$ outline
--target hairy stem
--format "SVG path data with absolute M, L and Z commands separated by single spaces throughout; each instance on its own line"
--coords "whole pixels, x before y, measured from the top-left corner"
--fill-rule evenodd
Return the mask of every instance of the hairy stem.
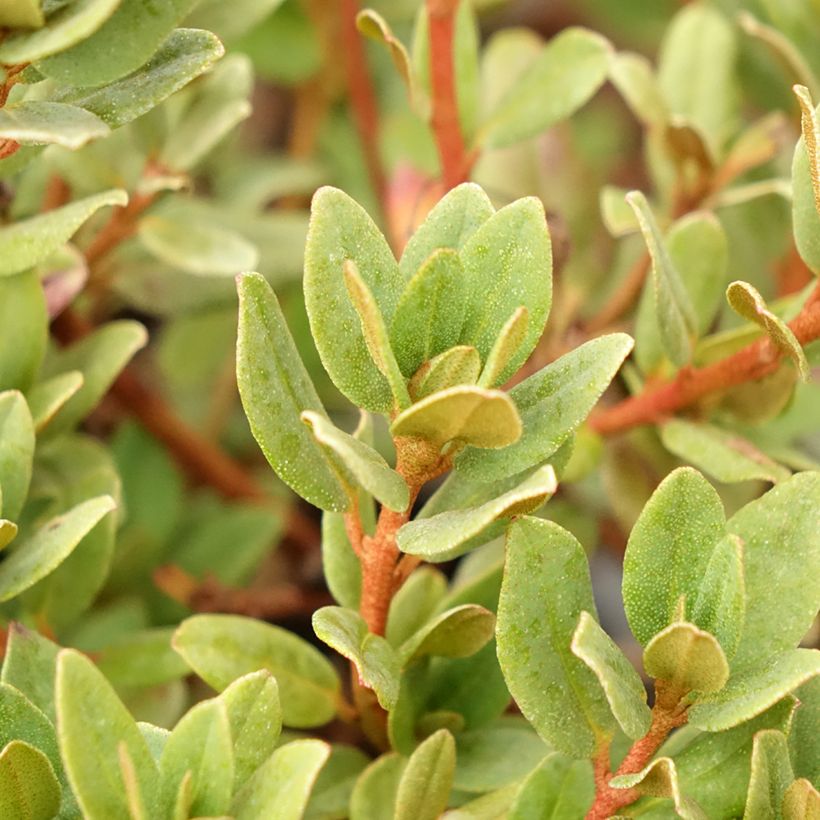
M 590 419 L 591 428 L 604 436 L 625 431 L 638 426 L 650 424 L 692 405 L 705 396 L 742 383 L 758 380 L 776 371 L 781 364 L 784 353 L 765 336 L 725 358 L 701 368 L 683 368 L 673 380 L 652 387 L 611 407 L 596 412 Z M 809 297 L 799 315 L 788 324 L 802 346 L 820 338 L 820 284 Z

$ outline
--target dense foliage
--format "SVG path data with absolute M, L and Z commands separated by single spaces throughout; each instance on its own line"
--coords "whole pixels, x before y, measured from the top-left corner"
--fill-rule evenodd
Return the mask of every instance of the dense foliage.
M 0 819 L 22 819 L 463 820 L 559 818 L 820 818 L 820 389 L 815 378 L 820 356 L 820 10 L 815 0 L 557 3 L 548 13 L 511 0 L 393 0 L 360 11 L 355 0 L 6 0 L 0 8 L 0 686 Z

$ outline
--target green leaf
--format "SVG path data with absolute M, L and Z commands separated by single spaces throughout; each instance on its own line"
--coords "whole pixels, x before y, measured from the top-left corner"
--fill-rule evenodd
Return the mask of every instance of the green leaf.
M 279 747 L 256 772 L 236 796 L 230 813 L 238 820 L 256 820 L 263 817 L 272 820 L 298 820 L 302 818 L 312 790 L 320 771 L 330 755 L 330 746 L 322 741 L 312 740 L 297 740 Z
M 820 815 L 820 792 L 806 779 L 802 778 L 794 781 L 786 790 L 782 802 L 782 812 L 784 820 L 816 820 Z
M 30 389 L 26 397 L 30 408 L 36 433 L 42 432 L 61 409 L 82 387 L 84 380 L 83 374 L 79 371 L 75 370 L 59 374 L 39 382 Z
M 171 0 L 157 7 L 147 0 L 122 0 L 112 15 L 91 35 L 72 47 L 38 63 L 37 68 L 42 74 L 55 80 L 62 85 L 97 86 L 112 82 L 139 68 L 147 61 L 195 3 L 195 0 Z M 120 46 L 126 39 L 128 44 L 127 49 Z
M 106 324 L 67 348 L 54 352 L 47 360 L 44 367 L 44 375 L 48 377 L 73 370 L 79 370 L 83 375 L 83 384 L 75 394 L 67 400 L 49 425 L 49 436 L 73 428 L 98 404 L 116 378 L 138 350 L 146 344 L 148 337 L 145 327 L 140 323 L 129 320 L 118 320 Z
M 19 517 L 28 494 L 35 446 L 35 439 L 33 423 L 29 409 L 23 396 L 17 391 L 0 392 L 0 508 L 5 518 L 15 520 Z
M 186 676 L 190 671 L 186 663 L 172 650 L 171 643 L 173 629 L 169 627 L 160 627 L 129 632 L 106 645 L 98 651 L 95 659 L 98 667 L 112 685 L 122 690 L 159 685 Z
M 5 519 L 0 519 L 0 550 L 4 549 L 16 537 L 18 530 L 17 525 L 12 522 Z
M 100 208 L 108 206 L 123 206 L 129 201 L 124 191 L 115 189 L 90 196 L 67 205 L 0 228 L 0 276 L 7 276 L 30 268 L 45 260 L 57 250 Z
M 729 286 L 726 293 L 729 304 L 740 316 L 760 326 L 777 348 L 794 362 L 803 381 L 808 381 L 810 374 L 809 366 L 802 348 L 794 333 L 785 322 L 769 310 L 761 295 L 751 284 L 740 281 L 734 281 Z
M 583 28 L 571 27 L 563 31 L 548 43 L 502 98 L 479 129 L 478 142 L 490 148 L 498 148 L 515 143 L 539 133 L 571 115 L 591 98 L 606 79 L 611 47 L 603 37 Z
M 9 684 L 24 694 L 26 698 L 47 716 L 53 723 L 55 719 L 54 698 L 54 681 L 56 669 L 56 660 L 59 647 L 36 632 L 29 629 L 16 622 L 12 622 L 9 626 L 1 679 L 3 684 Z
M 481 729 L 459 733 L 456 737 L 456 766 L 453 784 L 454 788 L 462 791 L 482 793 L 509 785 L 525 777 L 538 766 L 550 751 L 538 735 L 519 717 L 504 717 Z
M 443 248 L 460 251 L 477 229 L 493 215 L 494 209 L 486 193 L 476 183 L 464 183 L 452 189 L 441 198 L 408 241 L 402 254 L 399 265 L 402 278 L 408 282 L 416 276 L 423 264 L 429 260 L 436 250 Z
M 10 65 L 35 61 L 70 47 L 91 35 L 112 14 L 119 4 L 121 0 L 79 0 L 61 7 L 57 12 L 48 16 L 45 26 L 34 31 L 25 31 L 15 32 L 5 38 L 0 47 L 0 62 Z
M 466 282 L 468 286 L 465 316 L 460 339 L 461 343 L 475 346 L 484 360 L 488 357 L 499 334 L 512 313 L 524 303 L 529 311 L 528 327 L 523 341 L 498 375 L 498 381 L 503 382 L 519 368 L 532 352 L 542 333 L 550 310 L 552 294 L 552 251 L 543 205 L 536 197 L 527 197 L 516 201 L 494 214 L 476 230 L 460 251 Z
M 398 590 L 391 600 L 385 632 L 385 637 L 395 647 L 399 647 L 427 623 L 433 616 L 438 605 L 447 592 L 447 579 L 440 571 L 432 567 L 422 566 L 411 574 Z
M 820 472 L 798 474 L 776 486 L 760 498 L 745 506 L 730 519 L 727 525 L 729 531 L 740 538 L 744 545 L 744 574 L 746 598 L 746 614 L 741 641 L 733 661 L 733 671 L 759 666 L 775 654 L 795 647 L 809 629 L 817 612 L 817 591 L 804 579 L 820 577 L 820 530 L 817 526 L 817 507 L 820 500 Z
M 67 558 L 85 536 L 104 516 L 115 508 L 115 501 L 109 496 L 101 496 L 78 505 L 69 512 L 53 519 L 16 548 L 0 565 L 0 601 L 7 601 L 49 574 Z
M 350 798 L 358 777 L 371 761 L 367 755 L 355 747 L 341 744 L 332 744 L 330 758 L 321 771 L 313 789 L 310 800 L 304 814 L 305 820 L 330 820 L 330 818 L 348 818 Z
M 0 815 L 7 820 L 51 820 L 59 811 L 61 790 L 51 764 L 46 756 L 36 748 L 20 740 L 14 740 L 6 745 L 0 753 Z
M 640 772 L 633 774 L 622 775 L 614 778 L 609 782 L 613 788 L 634 789 L 636 794 L 643 796 L 669 798 L 673 800 L 675 815 L 686 820 L 706 820 L 706 816 L 698 805 L 694 801 L 682 794 L 674 761 L 670 758 L 662 757 L 653 761 Z
M 378 758 L 369 765 L 359 777 L 353 790 L 350 803 L 350 820 L 393 820 L 396 795 L 399 783 L 406 764 L 406 760 L 396 753 L 388 753 Z
M 392 709 L 398 697 L 400 664 L 398 656 L 388 642 L 381 636 L 368 633 L 366 622 L 357 612 L 340 607 L 326 606 L 313 613 L 312 622 L 314 631 L 319 638 L 355 664 L 363 684 L 375 692 L 382 707 L 386 710 Z
M 686 7 L 676 14 L 668 28 L 661 46 L 658 72 L 660 88 L 670 112 L 696 128 L 707 141 L 713 158 L 720 158 L 726 138 L 733 133 L 736 108 L 735 65 L 737 46 L 734 28 L 721 11 L 707 3 L 698 3 Z
M 789 729 L 789 739 L 792 758 L 796 776 L 806 778 L 814 782 L 820 780 L 820 677 L 816 677 L 796 690 L 795 695 L 799 704 Z M 7 650 L 7 660 L 9 655 Z
M 43 12 L 39 0 L 10 0 L 0 12 L 0 26 L 11 29 L 20 28 L 40 28 L 44 23 Z
M 770 659 L 765 667 L 733 674 L 726 685 L 720 692 L 700 699 L 689 711 L 689 723 L 697 728 L 712 732 L 724 731 L 757 716 L 802 684 L 820 674 L 820 651 L 809 649 L 792 649 Z
M 643 510 L 630 535 L 624 560 L 623 595 L 625 609 L 631 630 L 642 645 L 646 645 L 653 636 L 675 621 L 680 597 L 685 599 L 684 617 L 691 619 L 692 611 L 714 552 L 725 533 L 725 521 L 722 503 L 714 488 L 696 471 L 690 468 L 679 468 L 671 473 L 657 488 Z
M 321 543 L 323 574 L 329 590 L 338 603 L 350 609 L 358 610 L 361 595 L 362 575 L 360 562 L 349 542 L 345 526 L 344 516 L 339 513 L 324 512 L 322 516 L 321 533 Z
M 156 258 L 170 266 L 196 275 L 207 276 L 219 276 L 234 275 L 257 267 L 259 256 L 256 247 L 236 231 L 211 225 L 204 225 L 194 215 L 174 214 L 170 216 L 149 215 L 140 221 L 138 235 L 145 246 Z
M 238 279 L 239 305 L 239 325 L 237 345 L 237 380 L 242 401 L 252 432 L 269 463 L 284 481 L 307 500 L 323 509 L 341 511 L 348 509 L 349 499 L 319 445 L 299 418 L 303 410 L 311 410 L 324 414 L 324 409 L 301 359 L 276 298 L 265 279 L 260 274 L 245 274 Z
M 806 88 L 796 85 L 794 89 L 802 110 L 802 136 L 795 149 L 792 167 L 793 208 L 792 215 L 795 242 L 801 257 L 816 275 L 820 275 L 820 125 L 816 108 Z
M 514 475 L 543 462 L 558 449 L 583 421 L 608 385 L 632 348 L 632 339 L 625 334 L 611 334 L 585 343 L 515 386 L 508 394 L 521 414 L 523 433 L 518 441 L 505 449 L 492 452 L 468 448 L 457 457 L 455 465 L 458 472 L 468 478 L 484 482 Z
M 495 620 L 493 613 L 481 606 L 466 604 L 441 613 L 402 643 L 399 653 L 404 665 L 414 662 L 427 655 L 431 655 L 460 658 L 473 655 L 492 639 Z
M 691 422 L 683 419 L 673 419 L 660 426 L 661 439 L 664 445 L 670 452 L 684 460 L 690 462 L 719 481 L 727 483 L 755 480 L 761 480 L 775 483 L 786 480 L 792 475 L 790 471 L 770 458 L 747 439 L 736 434 L 708 424 Z
M 643 657 L 645 671 L 652 677 L 668 686 L 675 694 L 682 695 L 694 691 L 705 693 L 716 692 L 722 689 L 729 677 L 729 665 L 723 650 L 715 636 L 684 620 L 670 625 L 655 635 L 645 647 Z
M 311 330 L 323 364 L 335 384 L 354 404 L 375 412 L 388 411 L 392 403 L 388 383 L 372 360 L 357 312 L 350 298 L 343 273 L 344 263 L 350 259 L 354 262 L 362 279 L 369 289 L 386 325 L 392 322 L 402 285 L 398 266 L 384 237 L 365 211 L 347 195 L 336 189 L 324 186 L 314 195 L 305 255 L 304 290 Z
M 509 820 L 527 820 L 538 817 L 583 817 L 593 803 L 595 791 L 591 763 L 585 760 L 573 760 L 557 753 L 549 755 L 529 776 L 521 786 L 510 808 L 508 816 Z
M 780 731 L 770 729 L 759 732 L 754 739 L 751 764 L 751 774 L 743 820 L 753 820 L 764 817 L 781 817 L 781 808 L 787 789 L 794 779 L 790 761 L 786 736 Z
M 71 103 L 95 114 L 111 128 L 116 129 L 141 116 L 205 71 L 223 55 L 224 48 L 218 39 L 210 32 L 190 29 L 175 29 L 146 64 L 133 73 L 113 83 L 98 88 L 72 87 L 62 89 L 54 95 L 55 101 Z
M 658 328 L 665 351 L 672 362 L 679 367 L 689 362 L 692 352 L 692 339 L 697 323 L 697 316 L 679 273 L 673 262 L 645 196 L 639 191 L 627 193 L 627 201 L 634 211 L 652 260 L 652 279 Z
M 334 716 L 339 692 L 339 679 L 333 666 L 319 651 L 302 639 L 280 628 L 247 617 L 224 615 L 198 615 L 187 619 L 177 628 L 172 645 L 208 684 L 219 691 L 224 689 L 237 678 L 265 668 L 275 676 L 281 692 L 284 724 L 296 728 L 306 728 L 324 724 Z
M 205 0 L 197 5 L 185 21 L 189 25 L 214 31 L 223 40 L 233 40 L 249 30 L 265 29 L 263 21 L 274 13 L 282 3 L 282 0 L 235 0 L 229 8 L 220 0 Z M 283 15 L 279 14 L 272 18 L 279 24 Z M 300 41 L 299 46 L 305 46 Z
M 356 24 L 359 31 L 370 39 L 383 43 L 390 55 L 394 65 L 408 88 L 412 100 L 415 82 L 408 52 L 405 46 L 394 34 L 391 28 L 382 15 L 372 9 L 364 9 L 356 15 Z
M 478 381 L 478 385 L 484 387 L 491 387 L 502 382 L 510 361 L 522 345 L 526 334 L 529 320 L 529 312 L 526 307 L 522 306 L 515 310 L 502 328 L 495 342 L 488 355 L 484 368 Z
M 640 54 L 622 51 L 611 56 L 609 68 L 609 77 L 636 117 L 646 126 L 661 125 L 667 121 L 669 114 L 653 66 L 647 58 Z
M 599 739 L 612 734 L 614 722 L 604 694 L 594 674 L 570 649 L 572 637 L 582 611 L 595 613 L 587 561 L 582 547 L 572 535 L 551 522 L 533 518 L 520 518 L 510 526 L 507 536 L 507 558 L 498 610 L 497 630 L 498 656 L 509 690 L 524 715 L 547 742 L 573 757 L 591 757 Z
M 532 512 L 540 507 L 555 491 L 557 486 L 553 469 L 549 464 L 541 468 L 515 488 L 478 507 L 444 512 L 428 518 L 414 520 L 404 525 L 397 533 L 397 544 L 402 552 L 423 557 L 426 561 L 437 562 L 445 561 L 459 556 L 475 545 L 471 540 L 499 519 L 510 518 Z
M 396 796 L 394 820 L 437 820 L 447 806 L 453 780 L 456 758 L 455 743 L 452 735 L 445 730 L 439 730 L 420 744 L 410 757 L 400 779 Z
M 413 274 L 402 292 L 390 330 L 390 338 L 401 372 L 410 377 L 425 363 L 456 345 L 460 338 L 465 312 L 466 280 L 460 257 L 454 249 L 443 248 L 433 252 Z
M 90 112 L 69 104 L 34 100 L 36 101 L 22 101 L 6 107 L 0 113 L 0 137 L 16 141 L 24 145 L 57 144 L 72 150 L 76 150 L 92 140 L 106 136 L 110 131 L 109 127 L 101 120 Z
M 0 715 L 2 719 L 0 726 L 0 750 L 17 739 L 35 747 L 44 754 L 58 773 L 60 778 L 64 779 L 54 727 L 49 719 L 19 691 L 5 681 L 0 686 Z
M 617 645 L 588 612 L 583 611 L 572 638 L 571 649 L 596 675 L 614 716 L 621 728 L 629 738 L 638 739 L 644 736 L 650 727 L 651 713 L 646 701 L 646 691 L 638 673 Z
M 222 699 L 211 699 L 195 705 L 183 716 L 166 741 L 159 763 L 161 801 L 166 807 L 173 804 L 184 778 L 188 777 L 186 808 L 188 817 L 224 815 L 229 810 L 234 782 L 234 765 L 231 734 L 226 705 Z
M 46 301 L 40 278 L 35 270 L 31 270 L 0 278 L 0 325 L 6 338 L 16 340 L 13 345 L 4 345 L 0 352 L 0 388 L 28 390 L 34 382 L 45 354 L 48 335 L 48 317 Z
M 282 722 L 282 712 L 276 679 L 265 669 L 242 676 L 229 685 L 219 697 L 225 704 L 233 748 L 234 773 L 234 791 L 242 786 L 273 752 L 279 740 Z
M 395 418 L 390 428 L 393 436 L 420 438 L 428 442 L 437 449 L 452 441 L 462 444 L 470 444 L 478 448 L 502 448 L 518 440 L 521 434 L 521 423 L 516 407 L 506 393 L 468 385 L 461 385 L 437 392 L 414 404 Z
M 385 323 L 372 293 L 360 275 L 354 260 L 345 260 L 343 267 L 343 275 L 348 294 L 358 315 L 366 345 L 372 359 L 380 373 L 385 377 L 390 387 L 395 407 L 400 410 L 406 409 L 411 404 L 405 381 L 393 352 Z
M 471 346 L 458 345 L 438 355 L 420 367 L 408 384 L 409 393 L 414 401 L 418 401 L 433 394 L 461 384 L 475 384 L 481 370 L 481 362 L 477 349 Z
M 85 817 L 91 820 L 107 820 L 130 817 L 118 752 L 121 745 L 126 750 L 132 762 L 137 783 L 149 815 L 153 815 L 157 788 L 158 772 L 148 747 L 134 721 L 104 677 L 87 658 L 74 650 L 64 649 L 57 655 L 56 698 L 60 751 L 73 789 Z

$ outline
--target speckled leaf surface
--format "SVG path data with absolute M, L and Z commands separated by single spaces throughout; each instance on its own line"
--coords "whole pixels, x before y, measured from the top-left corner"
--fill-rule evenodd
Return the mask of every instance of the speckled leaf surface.
M 683 820 L 707 820 L 707 816 L 696 802 L 682 793 L 674 761 L 669 758 L 662 757 L 653 761 L 640 772 L 628 775 L 623 775 L 613 778 L 609 784 L 615 788 L 628 788 L 635 789 L 638 795 L 654 797 L 670 798 L 673 802 L 675 815 Z
M 68 104 L 45 101 L 23 101 L 5 108 L 0 113 L 0 137 L 16 141 L 22 144 L 32 145 L 45 144 L 57 144 L 73 150 L 81 147 L 91 140 L 106 136 L 111 131 L 105 123 L 89 111 Z
M 525 307 L 520 305 L 513 313 L 501 329 L 489 353 L 478 383 L 481 386 L 492 387 L 499 383 L 503 382 L 509 363 L 521 346 L 525 338 L 529 321 L 529 310 Z
M 460 658 L 469 656 L 474 654 L 492 639 L 495 622 L 493 613 L 481 606 L 466 604 L 446 611 L 438 615 L 427 623 L 401 645 L 399 653 L 405 665 L 428 655 Z
M 447 806 L 454 774 L 456 753 L 453 736 L 447 731 L 442 729 L 430 736 L 414 751 L 402 773 L 396 795 L 396 808 L 394 820 L 437 820 Z
M 50 820 L 57 815 L 60 805 L 60 787 L 48 758 L 37 748 L 20 740 L 14 740 L 5 746 L 0 753 L 0 816 L 13 820 Z
M 408 384 L 410 394 L 414 401 L 418 401 L 437 392 L 462 384 L 475 384 L 481 370 L 481 362 L 477 349 L 471 346 L 457 345 L 436 356 L 420 368 Z
M 510 807 L 508 820 L 528 820 L 535 817 L 581 817 L 589 810 L 594 798 L 595 790 L 591 762 L 586 760 L 574 760 L 559 753 L 553 753 L 546 758 L 537 769 L 530 774 L 520 787 Z
M 572 637 L 582 610 L 595 614 L 587 560 L 583 548 L 571 534 L 551 522 L 524 517 L 511 524 L 507 537 L 507 558 L 498 609 L 497 630 L 498 656 L 506 682 L 521 711 L 546 741 L 564 753 L 577 758 L 591 756 L 599 738 L 612 735 L 615 722 L 596 676 L 571 650 Z
M 351 401 L 363 408 L 377 412 L 387 411 L 393 405 L 389 386 L 371 358 L 358 315 L 348 293 L 343 274 L 344 261 L 352 260 L 373 297 L 388 327 L 392 321 L 403 285 L 397 263 L 384 237 L 363 208 L 338 189 L 323 187 L 314 195 L 305 255 L 304 292 L 311 329 L 323 364 L 336 385 Z
M 754 739 L 751 763 L 751 774 L 743 820 L 754 820 L 765 817 L 779 817 L 787 789 L 794 779 L 790 761 L 786 736 L 783 732 L 771 729 L 758 732 Z

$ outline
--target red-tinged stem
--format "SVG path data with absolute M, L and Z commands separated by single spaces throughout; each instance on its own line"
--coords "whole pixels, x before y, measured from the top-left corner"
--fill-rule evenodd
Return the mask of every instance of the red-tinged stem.
M 705 396 L 744 383 L 758 380 L 774 372 L 780 366 L 784 353 L 766 337 L 758 340 L 727 357 L 704 367 L 682 369 L 673 380 L 656 386 L 594 414 L 590 419 L 591 428 L 602 435 L 616 434 L 638 426 L 651 424 L 693 404 Z M 806 302 L 800 314 L 788 324 L 802 346 L 820 338 L 820 284 Z
M 430 72 L 432 91 L 432 124 L 439 154 L 443 181 L 446 189 L 454 187 L 467 179 L 473 158 L 468 156 L 460 125 L 455 74 L 454 47 L 455 20 L 460 0 L 427 0 L 430 49 Z
M 356 127 L 360 138 L 371 183 L 384 210 L 386 187 L 385 175 L 381 164 L 378 135 L 379 131 L 379 119 L 377 98 L 368 67 L 362 37 L 356 26 L 356 17 L 359 11 L 358 0 L 340 0 L 342 50 L 344 55 L 348 92 L 353 112 Z

